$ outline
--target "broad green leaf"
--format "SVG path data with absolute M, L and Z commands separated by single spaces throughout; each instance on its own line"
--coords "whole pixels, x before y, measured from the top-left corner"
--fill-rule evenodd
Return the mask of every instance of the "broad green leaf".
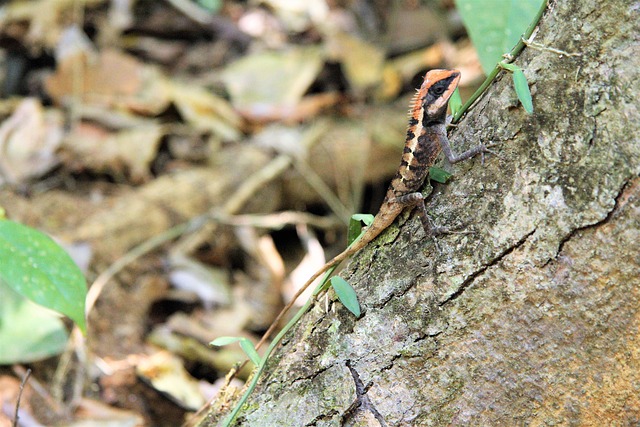
M 523 72 L 520 68 L 518 68 L 512 72 L 514 85 L 518 98 L 522 104 L 525 111 L 529 114 L 533 113 L 533 108 L 532 99 L 528 83 L 525 76 Z
M 54 313 L 30 301 L 16 292 L 0 279 L 0 365 L 19 363 L 26 363 L 41 360 L 59 354 L 64 350 L 68 338 L 68 334 L 60 317 Z
M 351 285 L 339 276 L 335 276 L 331 278 L 331 284 L 335 292 L 342 304 L 352 313 L 357 317 L 360 317 L 361 311 L 357 297 L 357 295 L 355 291 Z
M 85 300 L 87 289 L 83 274 L 70 257 L 59 245 L 43 233 L 18 223 L 7 220 L 0 220 L 0 278 L 7 285 L 23 296 L 43 306 L 64 314 L 73 320 L 84 333 L 86 331 L 85 314 Z
M 373 221 L 374 216 L 370 214 L 355 214 L 351 216 L 348 229 L 348 243 L 349 245 L 355 241 L 360 235 L 362 231 L 362 221 L 367 226 L 371 225 Z
M 520 38 L 536 15 L 544 0 L 456 0 L 456 5 L 471 39 L 476 49 L 485 74 L 489 73 L 501 59 L 502 55 L 510 51 L 518 42 Z
M 447 183 L 448 181 L 453 175 L 445 170 L 437 167 L 430 167 L 429 170 L 429 179 L 433 180 L 440 183 Z
M 261 364 L 261 359 L 256 350 L 253 344 L 250 340 L 244 338 L 240 340 L 240 346 L 245 353 L 253 363 L 257 366 Z
M 463 104 L 461 98 L 458 87 L 456 88 L 449 101 L 449 106 L 453 115 L 455 115 L 461 108 Z

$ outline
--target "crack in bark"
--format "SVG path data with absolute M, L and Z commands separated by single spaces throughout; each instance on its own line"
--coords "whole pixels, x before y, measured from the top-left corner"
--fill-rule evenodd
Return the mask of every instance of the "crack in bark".
M 334 410 L 333 410 L 325 414 L 315 417 L 311 422 L 304 425 L 304 427 L 313 427 L 318 425 L 318 422 L 323 421 L 331 420 L 332 416 L 337 414 L 338 412 Z
M 297 377 L 292 379 L 290 383 L 292 385 L 299 381 L 306 381 L 304 380 L 310 381 L 314 380 L 316 377 L 325 372 L 334 366 L 336 364 L 331 364 L 324 367 L 320 368 L 315 371 L 310 375 Z
M 591 224 L 588 224 L 571 230 L 559 243 L 558 248 L 554 257 L 549 259 L 542 267 L 545 267 L 559 256 L 563 251 L 564 245 L 575 237 L 579 233 L 586 230 L 598 228 L 600 226 L 609 222 L 613 216 L 618 211 L 620 198 L 624 195 L 631 183 L 632 178 L 627 178 L 614 198 L 614 206 L 609 210 L 604 218 Z
M 352 365 L 350 360 L 346 360 L 346 365 L 352 376 L 355 384 L 356 394 L 356 399 L 343 415 L 342 420 L 343 425 L 347 420 L 355 415 L 358 410 L 370 411 L 382 427 L 388 427 L 383 417 L 375 407 L 367 395 L 369 387 L 366 387 L 362 381 L 358 373 Z
M 410 280 L 408 284 L 401 288 L 395 290 L 391 292 L 383 299 L 376 303 L 371 305 L 372 308 L 381 308 L 386 306 L 392 299 L 404 296 L 411 289 L 415 287 L 417 283 L 418 276 Z
M 443 301 L 438 303 L 438 307 L 441 307 L 461 296 L 469 286 L 471 286 L 476 278 L 483 273 L 490 267 L 495 265 L 525 243 L 531 235 L 532 236 L 537 230 L 535 227 L 533 230 L 526 234 L 514 244 L 507 248 L 493 259 L 472 273 L 460 286 L 457 291 L 456 291 Z
M 318 328 L 322 325 L 325 320 L 326 316 L 333 307 L 334 301 L 330 300 L 324 311 L 324 314 L 313 321 L 313 323 L 309 332 L 309 336 L 313 336 Z M 309 310 L 309 312 L 318 305 L 324 302 L 321 300 L 316 300 L 313 308 Z M 326 293 L 325 296 L 326 298 Z

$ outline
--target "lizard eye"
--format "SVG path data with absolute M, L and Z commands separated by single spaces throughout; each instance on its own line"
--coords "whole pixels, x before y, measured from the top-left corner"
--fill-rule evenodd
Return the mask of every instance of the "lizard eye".
M 444 85 L 438 84 L 433 86 L 431 90 L 434 95 L 438 96 L 442 95 L 445 91 L 446 89 Z

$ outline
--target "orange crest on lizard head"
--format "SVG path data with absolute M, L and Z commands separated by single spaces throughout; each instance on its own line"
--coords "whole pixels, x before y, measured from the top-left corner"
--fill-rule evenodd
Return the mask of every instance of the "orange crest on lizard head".
M 426 119 L 444 117 L 449 99 L 455 90 L 460 80 L 460 72 L 457 70 L 434 69 L 427 72 L 423 84 L 419 90 L 411 112 L 414 119 L 421 120 L 424 107 L 424 115 L 428 117 Z

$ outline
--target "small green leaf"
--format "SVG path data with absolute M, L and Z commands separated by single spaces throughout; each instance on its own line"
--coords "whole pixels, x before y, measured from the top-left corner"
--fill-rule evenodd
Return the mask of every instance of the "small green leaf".
M 362 222 L 367 226 L 371 225 L 373 223 L 374 215 L 368 214 L 355 214 L 351 216 L 351 220 L 357 221 L 361 221 Z
M 0 344 L 0 365 L 34 362 L 62 353 L 68 340 L 68 335 L 65 327 L 59 315 L 32 302 L 16 292 L 0 279 Z
M 513 64 L 508 63 L 504 61 L 502 61 L 497 64 L 500 66 L 500 67 L 513 73 L 517 70 L 521 69 L 520 68 Z
M 458 87 L 456 88 L 454 92 L 450 98 L 449 103 L 450 108 L 453 115 L 456 115 L 459 110 L 461 109 L 463 104 L 461 98 Z
M 525 76 L 523 72 L 520 68 L 513 71 L 513 79 L 514 85 L 518 98 L 523 106 L 524 110 L 529 114 L 533 114 L 533 108 L 532 99 L 528 83 Z
M 339 276 L 335 276 L 331 278 L 331 284 L 335 292 L 342 304 L 352 313 L 357 317 L 360 317 L 361 311 L 357 297 L 357 295 L 355 291 L 351 285 Z
M 236 337 L 222 336 L 224 337 L 219 337 L 210 342 L 210 345 L 215 346 L 224 346 L 240 341 L 241 339 L 240 337 Z
M 84 333 L 86 331 L 85 312 L 86 283 L 83 274 L 70 257 L 61 247 L 45 234 L 24 225 L 8 220 L 0 220 L 0 279 L 17 292 L 27 298 L 43 306 L 64 314 L 73 320 Z
M 240 345 L 245 353 L 253 363 L 257 366 L 261 364 L 261 359 L 256 350 L 252 342 L 246 338 L 240 339 Z
M 361 222 L 365 223 L 366 226 L 370 226 L 373 221 L 374 216 L 370 214 L 355 214 L 351 216 L 348 229 L 348 243 L 349 245 L 355 241 L 359 237 L 362 232 L 362 227 Z
M 238 337 L 222 336 L 224 337 L 219 337 L 210 342 L 210 345 L 215 346 L 225 346 L 234 343 L 239 342 L 240 346 L 249 359 L 257 366 L 261 363 L 261 359 L 256 350 L 254 345 L 250 340 L 244 337 Z
M 448 181 L 453 175 L 443 169 L 436 167 L 430 167 L 429 170 L 429 177 L 430 179 L 443 184 L 448 182 Z

